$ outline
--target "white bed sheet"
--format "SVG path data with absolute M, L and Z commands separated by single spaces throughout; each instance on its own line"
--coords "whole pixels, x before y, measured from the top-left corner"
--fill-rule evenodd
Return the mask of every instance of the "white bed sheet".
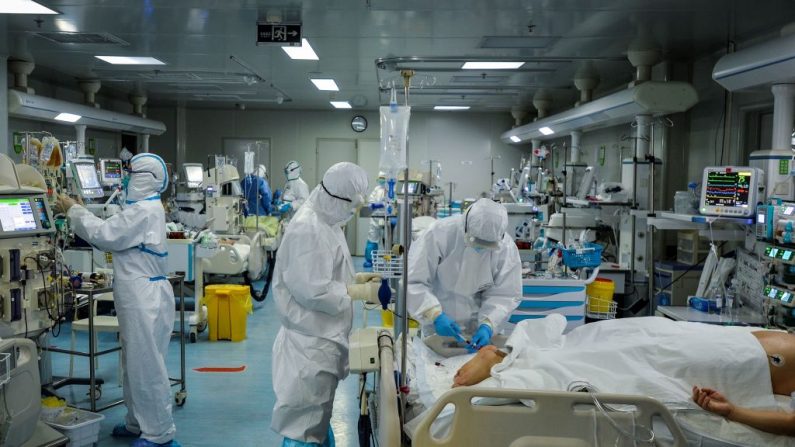
M 412 409 L 406 423 L 406 432 L 411 438 L 419 424 L 427 414 L 427 410 L 446 392 L 451 389 L 454 375 L 461 366 L 474 356 L 471 354 L 445 358 L 435 353 L 418 338 L 414 338 L 408 346 L 409 353 L 408 360 L 410 386 L 409 403 Z M 768 445 L 776 447 L 795 446 L 795 439 L 787 437 L 770 435 L 737 423 L 729 422 L 724 419 L 699 410 L 691 402 L 680 400 L 676 402 L 667 402 L 681 411 L 677 413 L 677 418 L 702 437 L 732 440 L 737 445 L 755 446 L 760 445 Z M 440 414 L 432 429 L 437 435 L 447 430 L 452 419 L 453 409 L 447 409 Z M 775 396 L 777 403 L 769 406 L 777 406 L 784 411 L 789 408 L 790 397 Z M 500 382 L 493 377 L 476 386 L 497 388 L 501 387 Z M 599 335 L 604 342 L 609 338 L 608 334 L 601 332 L 592 334 Z M 702 445 L 726 445 L 718 443 L 710 444 L 708 439 L 701 439 Z M 627 389 L 607 390 L 607 391 L 631 394 Z M 758 329 L 737 328 L 735 332 L 747 332 Z M 767 402 L 766 398 L 756 402 Z M 548 325 L 542 330 L 549 331 Z

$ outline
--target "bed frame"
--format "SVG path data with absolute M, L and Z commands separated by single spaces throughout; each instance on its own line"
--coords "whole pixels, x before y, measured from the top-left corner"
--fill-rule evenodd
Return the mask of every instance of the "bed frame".
M 659 439 L 652 445 L 669 445 L 684 447 L 688 444 L 685 436 L 672 415 L 661 403 L 651 398 L 641 396 L 568 392 L 549 392 L 508 389 L 474 388 L 454 388 L 443 395 L 420 424 L 413 437 L 413 445 L 417 447 L 475 447 L 479 446 L 542 447 L 585 447 L 595 445 L 626 446 L 651 444 L 633 443 L 630 439 L 620 436 L 607 418 L 595 406 L 593 396 L 607 409 L 610 417 L 626 430 L 633 422 L 629 415 L 611 411 L 612 407 L 632 406 L 635 424 L 656 429 L 663 423 L 668 429 L 667 437 L 673 437 L 673 443 L 662 443 Z M 394 376 L 394 354 L 391 334 L 383 331 L 379 337 L 380 374 L 378 384 L 377 438 L 379 447 L 401 447 L 401 433 L 398 397 Z M 432 433 L 432 424 L 446 406 L 455 405 L 449 432 L 443 438 L 435 438 Z M 477 398 L 487 398 L 532 401 L 532 405 L 491 405 L 471 402 Z M 637 433 L 640 439 L 647 435 L 641 429 Z
M 445 393 L 421 423 L 414 435 L 414 445 L 425 447 L 472 447 L 485 445 L 519 447 L 580 447 L 604 445 L 615 446 L 650 445 L 662 445 L 658 442 L 635 444 L 630 438 L 620 435 L 604 414 L 599 411 L 594 404 L 594 396 L 607 410 L 607 414 L 625 430 L 632 431 L 633 419 L 626 413 L 609 411 L 614 407 L 620 408 L 633 407 L 634 424 L 652 429 L 659 427 L 658 421 L 666 425 L 674 441 L 671 445 L 679 447 L 687 446 L 686 438 L 669 411 L 659 402 L 651 398 L 640 396 L 567 392 L 545 392 L 513 389 L 458 388 Z M 436 439 L 432 433 L 432 424 L 446 406 L 451 404 L 455 406 L 449 433 Z M 531 401 L 533 405 L 491 405 L 472 402 L 479 398 L 487 398 Z M 648 439 L 648 431 L 639 429 L 635 432 L 639 439 Z

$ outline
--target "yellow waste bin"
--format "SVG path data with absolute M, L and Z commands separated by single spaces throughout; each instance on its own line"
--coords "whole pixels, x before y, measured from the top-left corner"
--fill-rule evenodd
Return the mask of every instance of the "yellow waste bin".
M 614 313 L 614 306 L 611 306 L 615 289 L 615 285 L 613 281 L 609 279 L 597 277 L 593 283 L 586 286 L 586 293 L 589 299 L 588 306 L 588 311 L 594 313 L 607 313 L 612 310 Z
M 239 285 L 218 284 L 205 287 L 205 300 L 207 307 L 208 315 L 209 337 L 210 341 L 224 340 L 241 341 L 246 338 L 247 315 L 253 310 L 249 286 Z

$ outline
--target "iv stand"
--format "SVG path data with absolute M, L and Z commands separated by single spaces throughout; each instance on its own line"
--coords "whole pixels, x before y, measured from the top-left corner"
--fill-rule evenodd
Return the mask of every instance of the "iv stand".
M 404 391 L 407 385 L 407 339 L 409 332 L 409 324 L 407 308 L 408 286 L 408 257 L 411 240 L 411 209 L 409 201 L 409 193 L 408 182 L 409 178 L 408 157 L 409 145 L 407 132 L 406 153 L 407 166 L 404 172 L 403 205 L 403 220 L 402 235 L 404 250 L 402 261 L 402 282 L 399 296 L 399 325 L 401 333 L 401 374 L 399 375 L 400 417 L 401 432 L 402 434 L 405 421 L 406 400 Z M 409 94 L 411 79 L 416 73 L 412 70 L 401 70 L 401 76 L 403 77 L 405 106 L 409 106 Z

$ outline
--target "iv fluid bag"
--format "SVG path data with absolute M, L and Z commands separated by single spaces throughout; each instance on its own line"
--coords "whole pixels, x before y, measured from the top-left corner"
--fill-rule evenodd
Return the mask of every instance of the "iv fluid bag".
M 248 175 L 254 173 L 254 163 L 255 153 L 252 151 L 246 151 L 244 154 L 244 174 Z
M 410 106 L 398 106 L 396 111 L 388 106 L 382 106 L 380 109 L 380 122 L 381 126 L 380 130 L 381 152 L 379 167 L 380 170 L 386 172 L 386 178 L 397 179 L 397 173 L 407 167 L 407 151 L 406 151 L 410 110 Z

